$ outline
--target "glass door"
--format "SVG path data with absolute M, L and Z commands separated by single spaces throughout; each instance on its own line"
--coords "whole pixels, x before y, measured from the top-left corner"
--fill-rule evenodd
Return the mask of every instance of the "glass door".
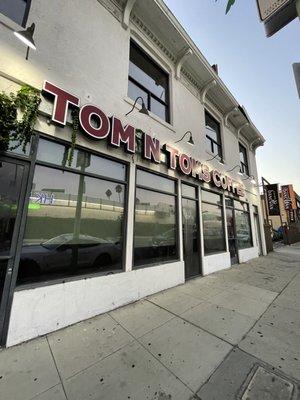
M 196 188 L 182 184 L 182 194 L 191 196 L 190 198 L 182 197 L 182 215 L 183 237 L 183 247 L 185 267 L 185 275 L 186 279 L 192 278 L 201 274 L 200 261 L 199 229 L 199 224 L 198 201 L 196 198 Z
M 237 244 L 236 235 L 235 224 L 234 213 L 234 209 L 232 208 L 228 208 L 227 206 L 226 211 L 227 230 L 228 236 L 228 243 L 231 260 L 231 265 L 237 264 L 238 262 Z
M 28 166 L 23 162 L 0 156 L 0 345 L 4 339 L 2 337 L 9 296 L 12 294 L 11 287 L 13 272 L 13 267 L 15 258 L 22 212 L 25 196 Z

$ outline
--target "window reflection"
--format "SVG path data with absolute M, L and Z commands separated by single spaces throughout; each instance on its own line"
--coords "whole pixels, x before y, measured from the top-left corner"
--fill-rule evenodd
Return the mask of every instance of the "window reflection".
M 206 147 L 208 151 L 215 155 L 218 155 L 222 160 L 222 151 L 221 140 L 220 125 L 218 121 L 216 121 L 206 110 L 205 114 L 206 136 Z
M 176 212 L 176 200 L 175 196 L 155 192 L 148 190 L 137 188 L 136 193 L 135 223 L 134 236 L 134 264 L 136 266 L 167 261 L 177 258 L 177 253 Z
M 165 121 L 169 122 L 169 79 L 168 74 L 159 67 L 142 49 L 133 42 L 130 42 L 130 55 L 128 85 L 128 96 L 133 100 L 140 96 L 142 97 L 147 108 L 149 110 Z
M 122 268 L 122 259 L 124 207 L 125 185 L 64 171 L 54 169 L 42 166 L 36 166 L 28 209 L 28 213 L 19 269 L 18 284 L 30 281 L 40 281 L 93 272 L 110 271 Z
M 235 212 L 235 216 L 236 228 L 237 236 L 238 248 L 240 249 L 247 248 L 252 246 L 252 239 L 250 223 L 250 217 L 248 212 L 244 212 L 236 210 Z
M 86 151 L 75 149 L 71 165 L 69 166 L 67 162 L 70 149 L 69 145 L 62 144 L 41 138 L 38 145 L 37 159 L 41 161 L 64 167 L 66 166 L 78 170 L 103 176 L 108 176 L 115 179 L 122 180 L 126 180 L 126 169 L 125 165 L 102 157 L 96 156 Z
M 209 254 L 222 251 L 225 251 L 224 229 L 223 218 L 223 212 L 221 207 L 212 204 L 202 203 L 202 214 L 203 224 L 204 246 L 205 254 Z

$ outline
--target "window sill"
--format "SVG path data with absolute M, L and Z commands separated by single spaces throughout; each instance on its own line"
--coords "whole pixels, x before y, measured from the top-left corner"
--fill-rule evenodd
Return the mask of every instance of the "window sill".
M 8 29 L 12 31 L 18 31 L 24 29 L 26 29 L 9 18 L 4 15 L 0 13 L 0 24 L 4 26 Z
M 165 127 L 175 133 L 175 131 L 174 126 L 167 122 L 162 119 L 154 114 L 150 111 L 149 112 L 149 117 L 151 118 Z M 130 98 L 127 96 L 125 96 L 123 100 L 127 103 L 132 107 L 134 105 L 134 101 Z M 139 110 L 140 110 L 141 106 L 138 104 L 136 104 L 135 108 Z

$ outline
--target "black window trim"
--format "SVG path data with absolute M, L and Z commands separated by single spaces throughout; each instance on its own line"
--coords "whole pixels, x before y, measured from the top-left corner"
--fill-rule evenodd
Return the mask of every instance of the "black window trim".
M 200 198 L 201 196 L 201 214 L 203 213 L 202 208 L 202 203 L 211 205 L 216 206 L 221 209 L 222 217 L 222 224 L 223 238 L 223 242 L 225 246 L 226 247 L 222 250 L 215 251 L 208 253 L 205 254 L 204 241 L 204 233 L 203 220 L 203 216 L 201 216 L 202 222 L 202 229 L 203 243 L 203 247 L 204 257 L 212 255 L 226 253 L 227 251 L 226 235 L 226 231 L 225 231 L 227 228 L 225 222 L 225 213 L 226 207 L 224 207 L 224 204 L 223 199 L 224 195 L 215 191 L 201 187 Z M 221 198 L 222 204 L 213 203 L 209 201 L 206 201 L 202 199 L 202 191 L 204 191 L 212 193 L 220 196 Z
M 250 176 L 249 164 L 247 147 L 243 144 L 244 143 L 239 142 L 239 156 L 242 152 L 243 153 L 246 163 L 245 163 L 240 160 L 240 172 L 247 175 L 248 176 Z
M 218 124 L 219 128 L 219 136 L 219 142 L 214 139 L 208 134 L 206 132 L 206 140 L 207 138 L 210 142 L 210 150 L 213 155 L 215 155 L 214 148 L 216 146 L 218 151 L 217 153 L 219 157 L 221 162 L 223 161 L 223 151 L 222 142 L 221 125 L 220 121 L 217 120 L 212 113 L 205 108 L 204 111 L 205 123 L 205 127 L 207 130 L 206 123 L 206 115 L 207 115 Z
M 239 212 L 243 213 L 248 214 L 248 218 L 250 230 L 251 242 L 251 246 L 243 248 L 239 248 L 238 245 L 238 243 L 236 243 L 237 247 L 238 252 L 239 251 L 254 247 L 253 233 L 251 220 L 250 209 L 250 203 L 246 201 L 242 201 L 230 196 L 225 196 L 228 198 L 232 199 L 232 205 L 226 205 L 225 209 L 226 208 L 233 210 L 234 214 L 234 218 L 236 218 L 236 214 L 235 216 L 236 211 Z M 235 207 L 235 203 L 233 202 L 238 201 L 244 205 L 245 203 L 247 206 L 247 210 L 241 210 Z M 254 211 L 253 214 L 255 214 Z
M 145 92 L 147 93 L 147 102 L 146 107 L 151 113 L 151 99 L 152 97 L 161 104 L 166 107 L 166 119 L 163 119 L 159 116 L 154 113 L 153 114 L 159 118 L 170 124 L 171 123 L 170 116 L 170 74 L 163 69 L 161 65 L 160 65 L 138 44 L 132 39 L 130 39 L 130 47 L 133 46 L 141 53 L 142 53 L 149 63 L 160 69 L 167 77 L 167 83 L 166 100 L 164 101 L 155 94 L 145 87 L 128 73 L 128 80 Z M 129 63 L 130 61 L 130 54 L 129 56 Z M 131 99 L 134 100 L 136 99 Z
M 0 13 L 1 14 L 5 16 L 7 18 L 12 21 L 16 24 L 22 27 L 26 28 L 26 26 L 28 18 L 31 5 L 32 0 L 27 0 L 25 9 L 23 17 L 21 24 L 20 24 L 15 20 L 3 13 Z
M 136 192 L 138 188 L 145 190 L 153 191 L 159 193 L 164 194 L 175 197 L 175 204 L 176 216 L 175 220 L 176 234 L 176 255 L 173 260 L 160 261 L 138 265 L 135 265 L 134 256 L 135 242 L 134 237 L 134 233 L 133 231 L 132 246 L 132 271 L 156 266 L 178 262 L 180 261 L 180 246 L 182 245 L 180 239 L 179 215 L 178 206 L 178 181 L 175 177 L 171 177 L 165 174 L 146 168 L 142 166 L 138 165 L 135 170 L 135 177 L 134 200 L 134 218 L 133 225 L 135 230 L 136 216 Z M 142 170 L 146 172 L 175 181 L 175 189 L 174 193 L 166 192 L 155 189 L 148 186 L 137 185 L 137 176 L 138 170 Z
M 122 231 L 123 237 L 123 246 L 122 263 L 120 269 L 114 270 L 111 271 L 113 275 L 126 272 L 127 231 L 128 217 L 129 180 L 129 168 L 130 162 L 115 158 L 106 154 L 103 154 L 87 147 L 76 144 L 75 149 L 89 152 L 96 156 L 123 164 L 126 166 L 125 180 L 116 180 L 112 178 L 91 173 L 83 173 L 83 175 L 91 177 L 110 181 L 123 184 L 126 189 L 124 199 L 124 222 Z M 71 146 L 70 142 L 66 140 L 48 135 L 42 132 L 35 130 L 31 143 L 30 154 L 25 160 L 30 163 L 31 172 L 27 183 L 28 193 L 30 195 L 34 174 L 36 164 L 37 165 L 53 168 L 81 175 L 81 171 L 75 169 L 37 160 L 37 153 L 39 140 L 40 138 L 64 145 Z M 110 271 L 100 272 L 86 273 L 74 276 L 60 277 L 53 279 L 47 279 L 43 281 L 28 282 L 19 284 L 15 283 L 14 291 L 19 291 L 58 284 L 62 283 L 82 280 L 90 278 L 95 278 L 109 275 Z M 24 159 L 24 157 L 14 154 L 10 152 L 8 156 L 12 159 Z M 25 212 L 22 218 L 25 224 L 27 220 L 27 213 Z M 17 279 L 19 265 L 15 265 L 16 272 L 16 281 Z M 19 237 L 18 240 L 23 241 L 23 237 Z M 28 201 L 29 197 L 25 199 Z

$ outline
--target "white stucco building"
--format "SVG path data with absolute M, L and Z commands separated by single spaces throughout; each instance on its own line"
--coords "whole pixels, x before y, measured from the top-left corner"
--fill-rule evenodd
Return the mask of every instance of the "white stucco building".
M 115 308 L 161 290 L 184 283 L 189 278 L 214 272 L 265 254 L 265 248 L 260 199 L 257 186 L 256 148 L 264 144 L 264 139 L 249 117 L 164 3 L 160 0 L 57 0 L 53 3 L 45 0 L 9 0 L 0 7 L 0 90 L 7 93 L 16 92 L 25 84 L 42 91 L 35 133 L 24 154 L 20 148 L 0 153 L 0 221 L 0 259 L 2 271 L 0 327 L 2 345 L 10 346 Z M 35 23 L 34 39 L 37 49 L 29 51 L 29 59 L 25 60 L 26 48 L 12 33 L 28 27 Z M 72 164 L 69 159 L 73 120 L 79 114 L 79 127 Z

